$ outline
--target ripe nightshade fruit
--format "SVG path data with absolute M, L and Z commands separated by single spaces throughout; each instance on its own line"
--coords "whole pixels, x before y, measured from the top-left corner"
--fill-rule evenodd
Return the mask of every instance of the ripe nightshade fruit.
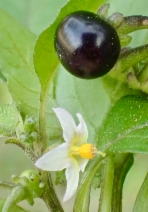
M 63 66 L 72 74 L 78 77 L 86 79 L 90 79 L 99 77 L 104 75 L 109 72 L 116 62 L 118 58 L 120 50 L 120 43 L 119 38 L 114 28 L 106 22 L 98 17 L 97 15 L 91 12 L 85 11 L 77 11 L 72 13 L 63 19 L 59 25 L 56 31 L 55 36 L 55 49 L 58 56 Z

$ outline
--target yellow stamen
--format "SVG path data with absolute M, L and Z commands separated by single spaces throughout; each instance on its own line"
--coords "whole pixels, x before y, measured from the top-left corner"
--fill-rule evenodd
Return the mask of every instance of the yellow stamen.
M 97 151 L 96 147 L 91 144 L 84 144 L 80 146 L 79 149 L 80 156 L 83 158 L 90 159 L 94 158 L 96 154 L 99 154 L 103 156 L 104 158 L 106 154 L 100 151 Z
M 78 147 L 79 146 L 72 146 L 70 151 L 72 155 L 79 155 L 83 158 L 90 159 L 94 158 L 96 154 L 102 155 L 104 158 L 106 154 L 100 151 L 97 151 L 96 147 L 91 144 L 85 143 L 87 144 L 84 144 Z
M 82 158 L 91 159 L 95 157 L 95 152 L 94 154 L 95 148 L 92 144 L 84 144 L 80 146 L 79 149 L 79 153 Z

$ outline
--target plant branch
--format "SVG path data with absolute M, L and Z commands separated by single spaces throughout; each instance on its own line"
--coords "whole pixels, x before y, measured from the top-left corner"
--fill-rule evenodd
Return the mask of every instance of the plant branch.
M 54 188 L 53 190 L 53 185 L 52 183 L 50 174 L 46 172 L 42 171 L 42 176 L 45 183 L 46 184 L 45 189 L 41 198 L 43 199 L 46 204 L 47 208 L 52 212 L 64 212 L 64 211 L 57 197 Z

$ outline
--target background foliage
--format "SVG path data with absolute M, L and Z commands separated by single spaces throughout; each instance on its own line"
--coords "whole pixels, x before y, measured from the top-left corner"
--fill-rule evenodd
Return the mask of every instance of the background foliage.
M 81 112 L 84 116 L 88 125 L 90 133 L 90 139 L 93 140 L 95 139 L 95 135 L 99 128 L 103 119 L 104 119 L 104 115 L 107 111 L 110 104 L 110 100 L 106 91 L 100 82 L 100 79 L 96 79 L 92 84 L 91 80 L 89 83 L 80 79 L 74 79 L 66 72 L 64 72 L 62 67 L 58 67 L 58 76 L 57 81 L 58 85 L 56 89 L 56 98 L 59 104 L 69 110 L 73 115 L 77 112 L 77 108 L 79 108 L 79 112 Z M 7 11 L 11 15 L 22 24 L 27 27 L 30 31 L 34 33 L 33 40 L 34 43 L 34 36 L 38 36 L 42 31 L 46 27 L 51 24 L 63 4 L 64 5 L 67 1 L 65 0 L 60 0 L 55 1 L 51 0 L 23 0 L 19 1 L 13 0 L 0 0 L 0 7 Z M 31 168 L 32 164 L 26 158 L 17 147 L 9 145 L 11 146 L 1 146 L 0 151 L 0 168 L 4 171 L 0 173 L 0 179 L 9 179 L 12 174 L 19 174 L 25 169 Z M 145 174 L 148 170 L 146 162 L 148 156 L 138 155 L 135 158 L 135 164 L 128 175 L 124 188 L 124 211 L 131 211 L 132 205 L 136 195 L 136 191 L 138 192 L 139 187 L 142 182 L 144 178 Z M 139 1 L 127 0 L 123 1 L 119 0 L 111 0 L 110 3 L 111 5 L 110 14 L 117 11 L 122 13 L 126 16 L 129 15 L 138 14 L 147 15 L 147 11 L 145 5 L 147 3 L 146 0 Z M 148 33 L 143 31 L 137 32 L 133 35 L 134 38 L 131 45 L 134 46 L 140 45 L 148 42 Z M 11 102 L 11 98 L 7 89 L 2 81 L 0 84 L 0 103 L 6 103 Z M 89 95 L 95 97 L 96 101 L 95 102 L 90 99 L 86 103 L 86 97 L 83 88 L 85 88 L 85 92 L 92 92 L 93 95 Z M 35 212 L 41 212 L 38 206 L 30 209 L 30 211 Z M 36 82 L 30 84 L 34 86 L 35 91 L 38 91 L 38 84 L 36 79 Z M 96 120 L 95 115 L 98 111 L 103 116 L 99 116 Z M 94 111 L 92 113 L 88 113 L 88 108 L 94 108 Z M 65 203 L 65 208 L 68 208 L 71 203 Z M 70 98 L 72 98 L 73 104 L 70 104 Z M 67 93 L 67 87 L 70 87 L 69 91 Z M 8 30 L 13 30 L 8 26 Z M 65 81 L 69 83 L 65 85 Z M 61 186 L 61 190 L 59 193 L 63 191 Z M 70 212 L 70 208 L 66 210 Z M 116 94 L 119 92 L 117 89 Z M 1 197 L 2 195 L 4 191 L 2 191 Z M 26 209 L 28 206 L 26 204 Z M 46 211 L 46 208 L 43 210 Z M 94 211 L 96 210 L 94 207 Z

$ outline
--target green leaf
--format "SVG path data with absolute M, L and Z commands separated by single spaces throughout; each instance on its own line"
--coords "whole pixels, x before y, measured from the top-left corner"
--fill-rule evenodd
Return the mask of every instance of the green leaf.
M 1 70 L 2 74 L 6 77 L 8 83 L 8 87 L 12 95 L 13 99 L 17 104 L 20 111 L 24 114 L 32 115 L 36 117 L 38 113 L 40 86 L 39 81 L 35 73 L 33 63 L 33 51 L 35 43 L 35 36 L 15 21 L 8 15 L 2 10 L 0 10 L 0 15 L 1 13 L 0 20 L 0 48 L 1 56 L 0 60 Z
M 137 197 L 136 200 L 134 207 L 133 212 L 136 212 L 147 211 L 148 207 L 148 200 L 147 202 L 148 196 L 148 174 L 147 174 L 141 187 Z
M 141 97 L 133 96 L 127 96 L 122 98 L 121 98 L 113 107 L 108 115 L 107 119 L 102 130 L 100 134 L 100 137 L 98 143 L 99 149 L 104 150 L 108 150 L 111 152 L 119 152 L 119 153 L 123 152 L 144 153 L 148 153 L 148 147 L 147 143 L 148 133 L 148 103 L 147 99 Z
M 10 211 L 13 212 L 27 212 L 27 211 L 18 206 L 14 206 L 14 208 Z M 5 201 L 6 200 L 0 199 L 0 200 L 0 210 L 1 212 Z
M 3 136 L 11 136 L 15 134 L 16 132 L 16 127 L 19 121 L 19 114 L 17 110 L 15 105 L 13 104 L 9 105 L 6 105 L 0 106 L 0 135 Z
M 0 3 L 0 7 L 6 11 L 16 19 L 20 22 L 24 24 L 25 24 L 26 21 L 27 23 L 25 16 L 26 15 L 28 15 L 25 12 L 26 7 L 25 9 L 26 4 L 25 6 L 26 2 L 25 1 L 17 2 L 19 1 L 9 0 L 1 0 Z
M 8 90 L 8 88 L 6 82 L 4 82 L 4 81 L 0 79 L 0 105 L 3 104 L 3 105 L 6 104 L 11 104 L 12 103 L 12 99 L 10 94 Z
M 39 106 L 40 88 L 40 84 L 37 76 L 34 70 L 33 59 L 33 52 L 36 39 L 35 36 L 22 26 L 15 21 L 8 15 L 4 11 L 0 10 L 1 15 L 0 18 L 0 53 L 1 51 L 0 57 L 1 73 L 6 77 L 8 84 L 9 91 L 11 92 L 13 99 L 16 103 L 18 108 L 23 116 L 28 115 L 38 119 L 39 113 Z M 48 99 L 46 115 L 48 119 L 47 125 L 47 129 L 51 137 L 55 137 L 61 133 L 58 122 L 51 109 L 52 107 L 56 107 L 56 104 L 51 95 Z
M 112 195 L 113 187 L 114 171 L 114 155 L 110 155 L 110 156 L 105 157 L 104 162 L 102 166 L 103 169 L 102 170 L 101 188 L 100 200 L 99 209 L 98 211 L 101 212 L 109 212 L 111 211 Z
M 29 17 L 28 18 L 28 13 L 25 12 L 26 17 L 29 29 L 35 33 L 35 34 L 39 34 L 51 23 L 55 20 L 55 15 L 56 17 L 61 7 L 66 4 L 67 0 L 54 1 L 52 0 L 44 0 L 40 1 L 32 0 L 27 2 L 25 1 L 27 9 L 28 10 L 30 11 Z M 6 0 L 2 0 L 4 1 Z
M 115 159 L 115 167 L 114 178 L 113 185 L 112 198 L 111 211 L 117 212 L 121 212 L 122 211 L 122 207 L 123 191 L 123 187 L 126 176 L 128 173 L 134 162 L 133 154 L 116 154 Z

